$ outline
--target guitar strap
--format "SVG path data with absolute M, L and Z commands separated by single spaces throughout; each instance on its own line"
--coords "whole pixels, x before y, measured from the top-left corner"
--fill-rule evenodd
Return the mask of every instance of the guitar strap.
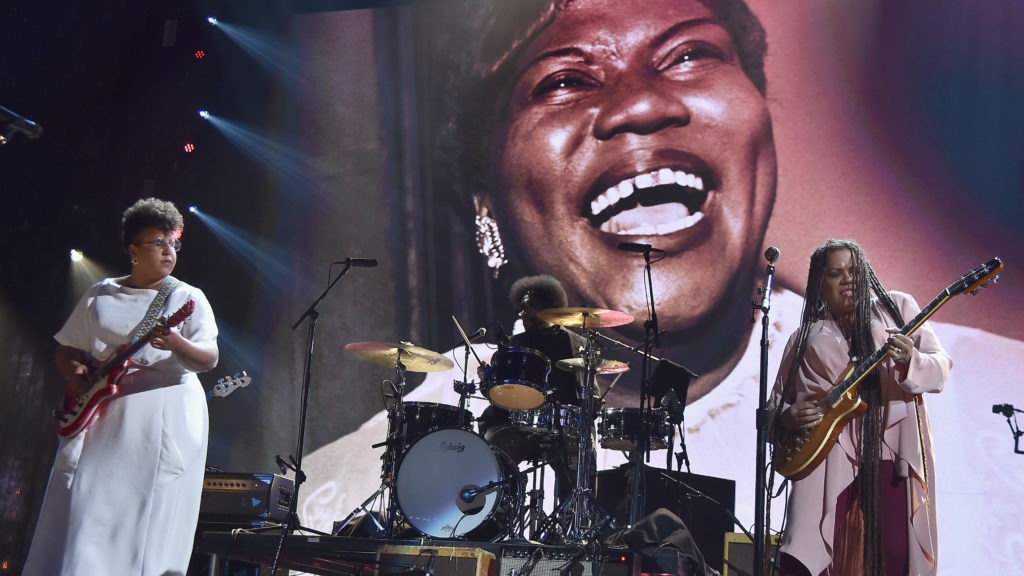
M 131 344 L 133 344 L 150 331 L 156 324 L 164 307 L 167 297 L 176 287 L 178 283 L 177 279 L 169 275 L 165 279 L 149 307 L 143 319 L 132 338 Z
M 929 475 L 927 458 L 927 454 L 925 450 L 925 446 L 924 431 L 922 423 L 921 409 L 921 405 L 924 400 L 921 395 L 914 396 L 915 411 L 917 422 L 919 448 L 922 460 L 922 469 L 924 483 L 926 487 L 929 481 Z

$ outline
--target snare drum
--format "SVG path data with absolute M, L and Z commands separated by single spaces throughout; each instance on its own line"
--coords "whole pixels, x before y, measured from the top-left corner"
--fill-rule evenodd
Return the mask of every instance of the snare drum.
M 542 443 L 560 436 L 573 443 L 579 436 L 580 418 L 580 410 L 578 406 L 566 405 L 558 407 L 558 417 L 554 417 L 555 405 L 547 404 L 536 410 L 518 410 L 510 411 L 492 408 L 485 410 L 481 432 L 486 440 L 500 449 L 516 462 L 539 459 L 542 455 Z
M 522 347 L 500 348 L 493 356 L 491 362 L 491 372 L 489 378 L 482 385 L 482 391 L 493 405 L 510 410 L 532 410 L 540 407 L 545 403 L 547 391 L 547 378 L 551 368 L 550 360 L 538 350 Z
M 637 408 L 607 408 L 602 411 L 602 417 L 598 427 L 601 447 L 608 449 L 630 451 L 637 449 L 637 443 L 642 425 L 642 410 Z M 655 450 L 665 449 L 671 443 L 672 427 L 668 420 L 668 412 L 661 408 L 650 411 L 650 449 Z
M 410 446 L 399 466 L 396 485 L 397 504 L 407 522 L 424 535 L 447 539 L 469 537 L 475 540 L 491 540 L 501 535 L 509 519 L 521 504 L 525 491 L 525 478 L 508 456 L 493 447 L 475 433 L 459 429 L 439 429 L 423 436 Z M 481 489 L 485 489 L 467 498 L 466 492 Z
M 568 438 L 579 438 L 580 410 L 578 406 L 570 405 L 564 405 L 558 406 L 558 416 L 555 415 L 555 405 L 547 404 L 536 410 L 511 411 L 511 417 L 513 425 L 532 434 L 546 435 L 551 434 L 561 434 Z

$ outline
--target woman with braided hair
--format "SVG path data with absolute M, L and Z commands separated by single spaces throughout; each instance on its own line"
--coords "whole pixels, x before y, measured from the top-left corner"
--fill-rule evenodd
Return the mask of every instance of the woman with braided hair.
M 861 248 L 852 240 L 829 240 L 812 252 L 801 326 L 788 341 L 773 393 L 776 434 L 811 429 L 822 422 L 824 414 L 813 399 L 828 391 L 851 363 L 856 364 L 883 346 L 891 347 L 890 356 L 860 382 L 858 393 L 869 408 L 846 426 L 824 461 L 807 476 L 793 483 L 782 547 L 782 575 L 855 574 L 919 575 L 936 573 L 937 551 L 932 446 L 923 393 L 943 390 L 952 362 L 927 322 L 910 337 L 897 332 L 907 318 L 913 318 L 921 309 L 909 294 L 883 289 Z

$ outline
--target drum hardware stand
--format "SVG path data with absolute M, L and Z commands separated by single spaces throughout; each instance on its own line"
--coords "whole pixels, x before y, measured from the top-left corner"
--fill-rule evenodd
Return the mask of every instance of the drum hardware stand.
M 352 511 L 346 518 L 336 525 L 333 535 L 338 535 L 355 517 L 360 511 L 369 514 L 366 506 L 388 491 L 388 506 L 385 526 L 378 525 L 385 538 L 393 536 L 397 523 L 397 500 L 394 495 L 393 485 L 396 480 L 399 455 L 399 445 L 402 439 L 400 435 L 403 428 L 404 413 L 405 367 L 401 360 L 402 350 L 399 348 L 395 366 L 396 382 L 392 386 L 394 393 L 391 397 L 391 403 L 385 402 L 385 406 L 389 414 L 389 421 L 395 422 L 394 429 L 389 431 L 385 441 L 371 446 L 371 448 L 385 447 L 381 476 L 381 484 L 378 489 Z
M 656 356 L 643 349 L 644 345 L 632 346 L 599 332 L 594 332 L 595 335 L 619 349 L 625 349 L 640 355 L 644 360 L 643 373 L 647 371 L 647 359 L 657 363 L 651 378 L 653 397 L 663 395 L 659 403 L 679 420 L 680 451 L 676 456 L 680 459 L 679 468 L 684 460 L 689 471 L 689 461 L 685 445 L 685 439 L 681 428 L 682 418 L 689 382 L 699 376 L 687 368 L 671 360 Z M 651 424 L 650 410 L 641 408 L 641 436 L 649 438 Z M 674 435 L 674 430 L 669 439 L 666 466 L 667 471 L 672 469 L 671 458 Z M 640 509 L 639 504 L 631 501 L 631 517 L 630 524 L 634 523 L 633 511 Z M 634 452 L 630 454 L 629 461 L 633 466 L 638 460 Z M 602 394 L 602 398 L 611 390 L 612 385 Z M 672 381 L 683 382 L 674 385 Z M 634 489 L 634 495 L 639 491 Z
M 591 479 L 591 468 L 595 453 L 593 436 L 594 382 L 599 354 L 599 347 L 596 342 L 595 330 L 587 328 L 585 318 L 581 330 L 587 339 L 587 344 L 582 352 L 585 376 L 577 394 L 580 399 L 579 428 L 580 441 L 577 450 L 577 463 L 575 487 L 570 496 L 560 503 L 538 532 L 538 536 L 541 542 L 546 541 L 546 531 L 565 515 L 569 514 L 569 523 L 565 536 L 569 542 L 585 543 L 604 525 L 610 522 L 611 518 L 600 509 L 594 497 Z M 598 523 L 594 522 L 594 517 L 598 517 Z
M 286 523 L 280 527 L 281 533 L 271 567 L 271 576 L 276 576 L 279 562 L 287 535 L 294 530 L 299 529 L 327 536 L 328 534 L 301 526 L 298 521 L 297 509 L 300 488 L 306 477 L 301 467 L 303 452 L 310 383 L 316 324 L 319 314 L 316 308 L 330 291 L 353 266 L 376 266 L 376 260 L 358 260 L 348 258 L 338 262 L 332 262 L 331 266 L 340 263 L 344 265 L 341 271 L 292 326 L 292 330 L 296 329 L 304 319 L 309 318 L 307 334 L 307 342 L 301 391 L 300 410 L 295 455 L 290 455 L 287 462 L 279 455 L 275 456 L 279 465 L 292 470 L 294 474 L 294 484 Z
M 451 317 L 460 335 L 465 347 L 463 367 L 463 380 L 454 382 L 454 391 L 460 395 L 458 418 L 458 425 L 461 429 L 465 423 L 463 421 L 467 398 L 476 392 L 477 388 L 475 383 L 469 381 L 467 372 L 470 353 L 476 358 L 478 365 L 482 365 L 483 363 L 472 347 L 471 340 L 484 336 L 487 333 L 486 328 L 481 328 L 476 332 L 472 338 L 467 335 L 453 314 Z

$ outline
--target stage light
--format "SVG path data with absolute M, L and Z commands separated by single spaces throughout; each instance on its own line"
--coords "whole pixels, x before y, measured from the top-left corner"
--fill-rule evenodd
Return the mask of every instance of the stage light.
M 206 110 L 204 109 L 198 111 L 199 116 L 205 119 L 207 119 L 210 117 L 210 113 Z
M 195 206 L 193 205 L 188 207 L 188 212 L 189 212 L 193 214 L 198 214 L 199 212 L 198 208 Z
M 194 144 L 190 142 L 186 142 L 183 146 L 184 152 L 186 153 L 190 153 L 194 152 L 196 148 Z
M 82 261 L 84 256 L 81 250 L 75 249 L 70 249 L 70 258 L 72 262 L 78 262 Z
M 194 52 L 194 55 L 197 60 L 199 59 L 203 59 L 205 56 L 205 51 L 200 49 L 199 49 Z
M 207 17 L 207 21 L 213 26 L 217 26 L 218 22 L 217 18 L 210 16 L 211 17 Z

